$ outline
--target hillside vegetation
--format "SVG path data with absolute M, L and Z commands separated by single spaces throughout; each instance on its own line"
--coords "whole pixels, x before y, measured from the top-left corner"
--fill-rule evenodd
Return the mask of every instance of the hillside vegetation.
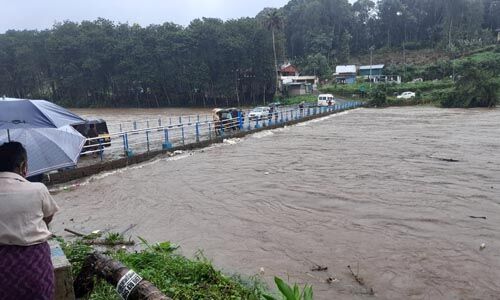
M 116 107 L 205 106 L 233 106 L 254 105 L 271 100 L 276 93 L 276 66 L 288 60 L 299 66 L 303 75 L 318 75 L 323 79 L 329 79 L 336 65 L 357 61 L 367 63 L 367 56 L 373 48 L 376 61 L 397 66 L 401 64 L 400 56 L 385 55 L 384 53 L 405 53 L 406 63 L 413 73 L 407 74 L 406 79 L 411 79 L 410 75 L 420 76 L 420 64 L 429 64 L 428 58 L 444 62 L 436 68 L 447 68 L 445 59 L 461 57 L 463 53 L 494 43 L 494 29 L 500 28 L 500 0 L 359 0 L 352 4 L 345 0 L 291 0 L 284 7 L 277 9 L 264 8 L 256 17 L 224 21 L 212 18 L 195 19 L 186 28 L 169 22 L 143 27 L 138 25 L 118 24 L 106 19 L 92 21 L 56 23 L 51 29 L 39 31 L 8 31 L 0 35 L 0 94 L 20 98 L 45 98 L 67 106 L 92 107 L 110 106 Z M 418 55 L 420 49 L 428 49 L 425 55 Z
M 382 89 L 379 84 L 370 84 L 366 82 L 362 82 L 363 78 L 358 78 L 358 83 L 350 85 L 342 85 L 332 84 L 321 87 L 321 91 L 335 94 L 340 96 L 360 98 L 364 96 L 371 99 L 382 93 L 387 97 L 386 101 L 378 104 L 393 104 L 400 105 L 422 103 L 433 103 L 447 107 L 492 107 L 500 103 L 500 46 L 490 46 L 466 53 L 452 60 L 439 59 L 435 60 L 429 60 L 429 64 L 415 65 L 406 65 L 406 73 L 408 79 L 421 78 L 424 82 L 408 82 L 400 84 L 383 84 Z M 394 96 L 406 91 L 416 92 L 417 96 L 413 101 L 396 101 Z M 397 65 L 389 65 L 385 71 L 388 74 L 403 74 L 405 66 L 400 64 Z

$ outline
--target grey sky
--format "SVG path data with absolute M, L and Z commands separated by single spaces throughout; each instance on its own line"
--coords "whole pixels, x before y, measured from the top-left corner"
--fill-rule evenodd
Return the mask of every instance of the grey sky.
M 289 0 L 0 0 L 0 32 L 4 32 L 9 29 L 42 29 L 51 28 L 54 23 L 66 20 L 74 21 L 91 20 L 101 17 L 123 23 L 127 22 L 131 24 L 136 23 L 145 26 L 152 24 L 161 24 L 165 22 L 172 22 L 183 25 L 188 25 L 191 20 L 202 17 L 217 17 L 223 20 L 248 16 L 253 17 L 265 7 L 283 7 Z

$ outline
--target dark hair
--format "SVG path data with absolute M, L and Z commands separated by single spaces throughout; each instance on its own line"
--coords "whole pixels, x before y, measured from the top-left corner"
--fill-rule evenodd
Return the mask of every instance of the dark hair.
M 18 168 L 20 168 L 22 163 L 27 163 L 27 153 L 25 149 L 21 143 L 17 142 L 9 142 L 1 145 L 0 148 L 0 172 L 14 172 Z

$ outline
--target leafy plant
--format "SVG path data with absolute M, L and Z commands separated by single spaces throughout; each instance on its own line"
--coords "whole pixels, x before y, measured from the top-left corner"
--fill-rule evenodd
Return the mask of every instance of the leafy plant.
M 281 298 L 284 300 L 313 300 L 313 291 L 312 286 L 305 285 L 301 292 L 299 287 L 296 283 L 292 287 L 286 283 L 279 277 L 275 277 L 274 280 L 281 294 Z M 269 295 L 262 295 L 267 300 L 277 300 L 279 299 Z
M 119 233 L 111 232 L 110 233 L 109 232 L 105 238 L 105 242 L 113 244 L 113 243 L 117 243 L 122 242 L 124 241 L 124 237 Z

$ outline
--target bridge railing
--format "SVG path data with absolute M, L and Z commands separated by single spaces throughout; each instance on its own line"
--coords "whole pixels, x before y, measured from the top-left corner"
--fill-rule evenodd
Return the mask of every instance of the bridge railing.
M 235 132 L 246 131 L 278 125 L 291 121 L 326 113 L 335 112 L 356 108 L 363 104 L 359 101 L 353 101 L 329 106 L 291 106 L 278 108 L 259 117 L 249 118 L 249 111 L 240 112 L 237 117 L 220 121 L 204 118 L 195 117 L 182 123 L 172 124 L 159 122 L 154 124 L 150 123 L 148 128 L 126 130 L 113 133 L 109 135 L 109 139 L 100 137 L 88 139 L 82 151 L 81 156 L 92 155 L 103 160 L 109 157 L 114 158 L 159 150 L 166 150 L 174 147 L 206 141 L 221 137 L 231 137 Z

